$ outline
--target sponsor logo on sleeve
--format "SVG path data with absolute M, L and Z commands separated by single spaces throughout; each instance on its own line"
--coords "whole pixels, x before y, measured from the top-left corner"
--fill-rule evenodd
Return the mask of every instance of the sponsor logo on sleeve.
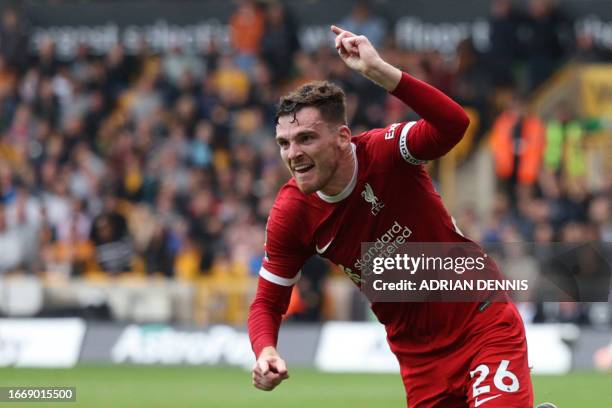
M 393 139 L 395 135 L 395 131 L 400 125 L 400 123 L 394 123 L 392 124 L 391 124 L 385 134 L 385 140 Z
M 411 164 L 416 165 L 426 164 L 428 162 L 425 160 L 421 160 L 414 157 L 411 153 L 408 148 L 407 141 L 408 134 L 410 129 L 417 123 L 415 122 L 408 122 L 404 127 L 400 135 L 399 142 L 400 153 L 403 159 L 407 162 Z

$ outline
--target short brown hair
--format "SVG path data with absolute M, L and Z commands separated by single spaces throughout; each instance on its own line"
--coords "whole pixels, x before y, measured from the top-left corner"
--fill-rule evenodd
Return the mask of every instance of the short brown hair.
M 294 91 L 280 98 L 276 113 L 276 123 L 278 124 L 279 117 L 287 115 L 293 115 L 294 120 L 298 111 L 305 107 L 314 107 L 318 109 L 323 119 L 328 123 L 347 124 L 346 111 L 346 100 L 344 91 L 339 86 L 327 81 L 316 81 L 305 84 Z

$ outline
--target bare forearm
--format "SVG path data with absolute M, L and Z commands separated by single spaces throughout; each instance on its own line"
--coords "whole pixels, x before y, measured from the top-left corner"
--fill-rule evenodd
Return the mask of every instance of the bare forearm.
M 385 89 L 390 92 L 396 89 L 402 77 L 402 71 L 383 60 L 379 59 L 371 66 L 366 69 L 363 73 L 364 76 Z

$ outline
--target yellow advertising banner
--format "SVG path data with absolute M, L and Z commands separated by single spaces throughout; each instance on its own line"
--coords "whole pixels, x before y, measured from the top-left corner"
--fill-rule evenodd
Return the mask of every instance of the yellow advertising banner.
M 581 72 L 582 114 L 588 117 L 605 117 L 612 118 L 612 64 L 602 64 L 600 65 L 592 65 L 584 67 Z

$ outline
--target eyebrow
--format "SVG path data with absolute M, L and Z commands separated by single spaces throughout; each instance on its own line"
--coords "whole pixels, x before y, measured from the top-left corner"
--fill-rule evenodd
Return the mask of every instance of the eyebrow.
M 293 137 L 296 138 L 297 138 L 301 136 L 310 135 L 315 135 L 318 133 L 312 130 L 304 130 L 299 132 Z M 275 139 L 276 140 L 278 141 L 283 140 L 288 140 L 288 138 L 283 136 L 276 136 Z

